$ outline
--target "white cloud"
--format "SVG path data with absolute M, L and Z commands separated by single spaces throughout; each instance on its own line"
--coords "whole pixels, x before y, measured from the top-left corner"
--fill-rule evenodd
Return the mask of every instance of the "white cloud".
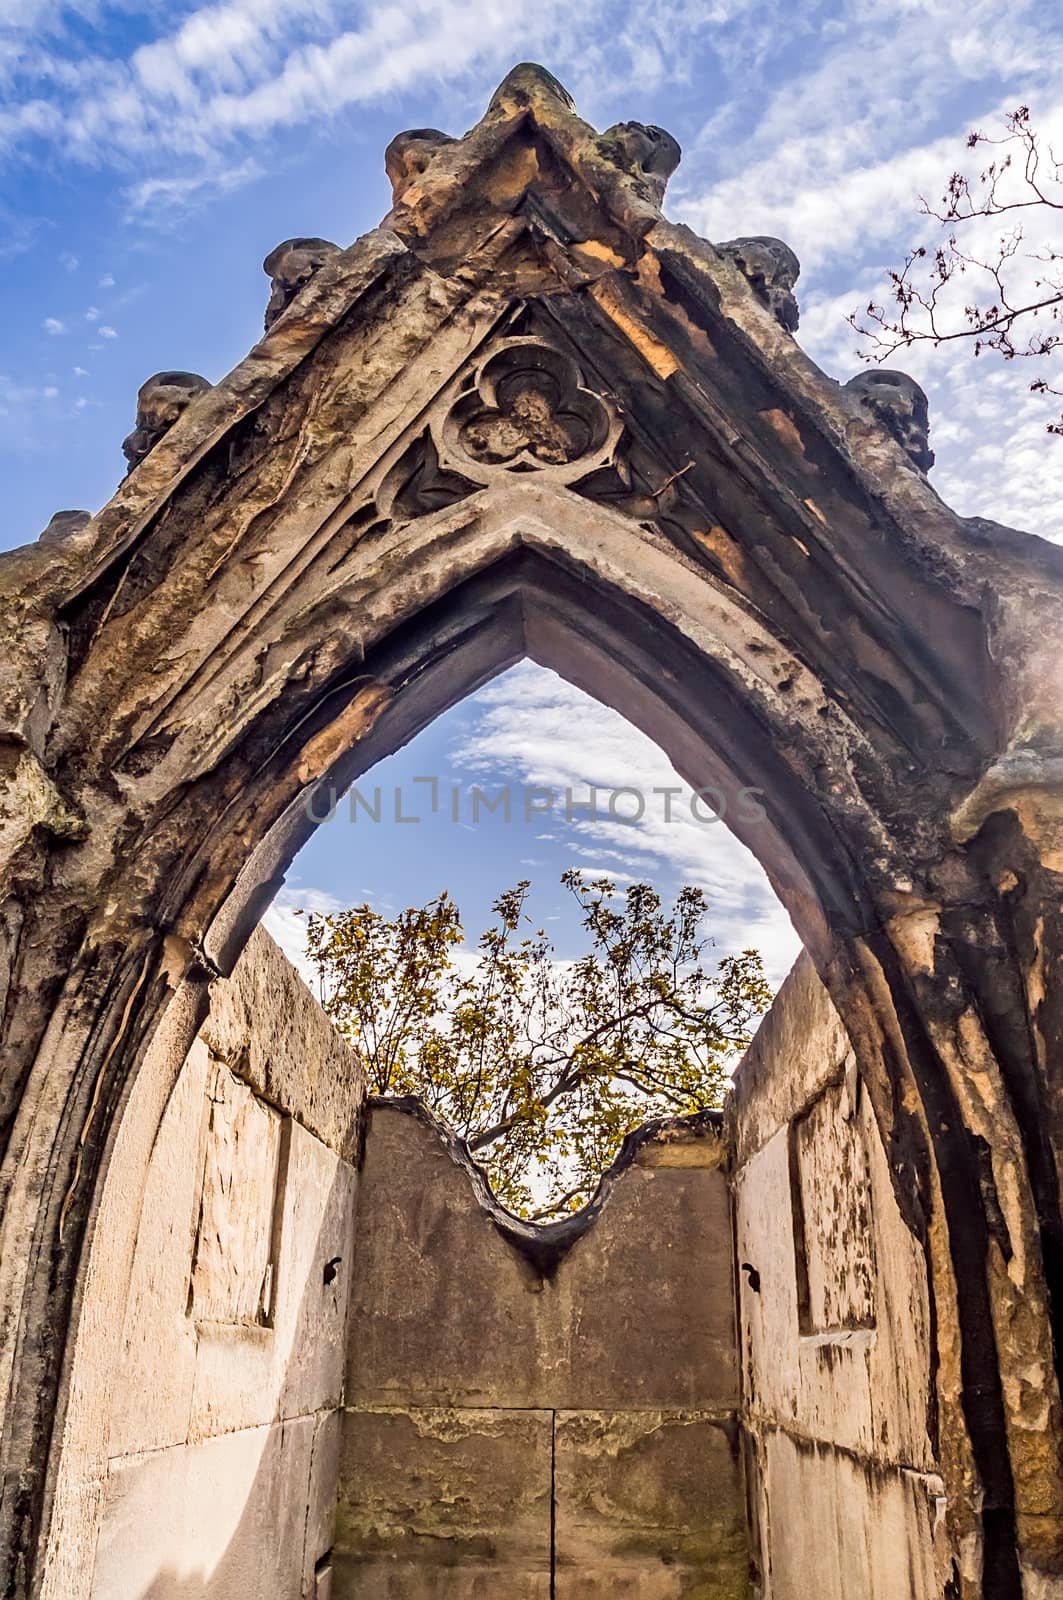
M 485 86 L 520 59 L 541 59 L 562 68 L 587 107 L 614 99 L 625 85 L 646 91 L 692 80 L 697 41 L 714 46 L 737 67 L 757 55 L 770 35 L 763 26 L 772 8 L 747 0 L 664 0 L 650 11 L 629 1 L 586 0 L 578 7 L 556 0 L 516 9 L 500 0 L 390 0 L 371 7 L 359 0 L 223 0 L 188 10 L 130 53 L 85 49 L 83 37 L 59 27 L 60 0 L 46 8 L 39 1 L 9 15 L 13 41 L 7 75 L 19 88 L 0 114 L 0 146 L 14 147 L 39 140 L 61 144 L 65 154 L 97 163 L 133 158 L 150 168 L 130 199 L 156 196 L 153 182 L 195 183 L 200 167 L 220 162 L 233 145 L 296 126 L 313 125 L 350 107 L 379 101 L 419 85 L 435 93 L 443 83 L 458 114 L 480 102 Z M 29 16 L 47 8 L 56 26 L 31 44 Z
M 110 288 L 115 286 L 115 279 L 112 274 L 108 273 L 100 277 L 97 286 L 101 288 Z
M 622 717 L 544 669 L 525 662 L 479 694 L 480 716 L 451 754 L 456 763 L 478 773 L 501 774 L 521 784 L 549 789 L 557 796 L 554 812 L 559 828 L 565 817 L 565 791 L 572 790 L 573 847 L 588 870 L 626 881 L 641 878 L 659 882 L 665 875 L 703 888 L 709 903 L 709 924 L 722 952 L 752 944 L 761 950 L 773 982 L 781 981 L 800 948 L 796 934 L 754 856 L 721 823 L 696 820 L 689 791 L 661 749 Z M 619 818 L 639 808 L 631 794 L 618 800 L 610 813 L 610 794 L 632 789 L 645 800 L 641 819 L 628 823 Z M 588 801 L 592 784 L 599 792 L 597 821 L 577 808 Z M 670 798 L 653 791 L 677 790 Z
M 89 306 L 84 314 L 86 321 L 93 322 L 98 321 L 100 314 L 98 308 L 94 306 Z
M 88 370 L 80 366 L 75 366 L 72 370 L 72 375 L 78 379 L 86 377 L 89 375 Z
M 297 969 L 314 994 L 318 994 L 318 979 L 316 970 L 307 956 L 305 915 L 299 913 L 315 911 L 327 914 L 342 909 L 342 903 L 328 892 L 310 887 L 299 889 L 283 887 L 262 917 L 262 924 Z
M 148 178 L 128 187 L 123 193 L 129 215 L 153 222 L 168 222 L 180 217 L 194 203 L 228 193 L 262 176 L 262 169 L 256 160 L 250 158 L 238 164 L 228 167 L 206 166 L 197 172 Z
M 101 324 L 98 330 L 100 337 L 109 340 L 117 339 L 118 335 L 117 330 L 111 326 L 106 324 Z
M 49 335 L 56 336 L 63 334 L 66 330 L 65 324 L 60 320 L 54 317 L 48 317 L 43 320 L 42 327 Z

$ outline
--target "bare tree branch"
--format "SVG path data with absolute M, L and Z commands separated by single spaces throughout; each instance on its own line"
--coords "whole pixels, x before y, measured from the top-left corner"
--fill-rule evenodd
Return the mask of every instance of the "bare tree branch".
M 1051 357 L 1063 343 L 1063 164 L 1037 133 L 1025 104 L 1005 117 L 1005 133 L 996 137 L 977 131 L 968 134 L 967 147 L 972 151 L 983 146 L 999 151 L 975 178 L 954 171 L 937 206 L 921 199 L 922 213 L 948 230 L 944 241 L 934 246 L 918 245 L 909 251 L 901 268 L 889 272 L 890 305 L 870 301 L 847 318 L 866 343 L 865 359 L 876 364 L 921 342 L 937 346 L 969 340 L 976 356 L 992 350 L 1004 360 Z M 992 240 L 962 245 L 960 232 L 982 238 L 993 218 L 1021 218 Z M 1025 248 L 1028 214 L 1034 211 L 1049 237 L 1035 248 Z M 1030 383 L 1031 392 L 1063 399 L 1063 391 L 1039 377 Z M 1063 413 L 1046 424 L 1048 433 L 1063 434 Z

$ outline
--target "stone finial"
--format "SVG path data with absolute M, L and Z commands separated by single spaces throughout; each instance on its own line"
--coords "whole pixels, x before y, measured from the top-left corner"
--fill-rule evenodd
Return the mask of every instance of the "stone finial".
M 598 145 L 603 154 L 623 170 L 647 181 L 658 203 L 663 197 L 668 180 L 679 164 L 682 152 L 678 143 L 666 130 L 654 125 L 646 125 L 636 122 L 626 122 L 612 126 L 599 136 Z
M 339 246 L 325 239 L 296 237 L 284 241 L 267 254 L 263 262 L 263 269 L 271 278 L 271 292 L 265 315 L 265 330 L 269 330 L 328 258 L 341 250 Z
M 715 244 L 716 251 L 733 260 L 749 281 L 758 297 L 769 307 L 782 327 L 793 334 L 799 326 L 799 308 L 793 290 L 800 273 L 800 263 L 794 251 L 782 241 L 770 236 L 753 236 Z
M 418 176 L 422 174 L 438 151 L 445 146 L 458 142 L 451 136 L 436 129 L 420 128 L 405 131 L 397 135 L 388 146 L 385 153 L 385 170 L 393 188 L 393 199 L 396 203 Z
M 55 513 L 39 536 L 37 542 L 43 545 L 56 545 L 92 520 L 92 513 L 85 510 L 63 510 Z
M 135 430 L 123 441 L 122 449 L 130 465 L 130 471 L 144 459 L 192 401 L 200 394 L 209 390 L 213 386 L 201 375 L 180 371 L 165 371 L 154 374 L 138 390 Z
M 508 102 L 520 105 L 526 105 L 545 96 L 559 100 L 567 110 L 574 110 L 574 101 L 562 84 L 547 69 L 536 63 L 523 62 L 511 69 L 497 89 L 489 104 L 489 113 Z
M 901 371 L 873 368 L 857 373 L 844 387 L 855 394 L 902 447 L 916 466 L 926 473 L 935 462 L 935 454 L 929 447 L 929 408 L 927 394 L 914 379 Z

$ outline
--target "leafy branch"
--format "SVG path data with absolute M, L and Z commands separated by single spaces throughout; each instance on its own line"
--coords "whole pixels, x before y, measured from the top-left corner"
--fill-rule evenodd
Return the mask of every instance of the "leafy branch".
M 709 972 L 705 897 L 696 887 L 683 887 L 670 912 L 649 884 L 633 884 L 621 896 L 609 877 L 592 881 L 572 870 L 561 881 L 575 899 L 590 948 L 576 961 L 560 961 L 543 930 L 533 930 L 527 911 L 528 881 L 502 893 L 492 905 L 496 920 L 480 937 L 474 954 L 460 950 L 464 935 L 459 909 L 447 894 L 389 920 L 369 906 L 308 918 L 308 946 L 320 976 L 324 1006 L 365 1063 L 373 1091 L 380 1094 L 416 1094 L 463 1138 L 484 1166 L 500 1200 L 516 1212 L 541 1218 L 575 1209 L 588 1198 L 628 1132 L 653 1115 L 691 1113 L 720 1103 L 730 1066 L 748 1042 L 752 1024 L 771 998 L 756 951 L 725 957 Z

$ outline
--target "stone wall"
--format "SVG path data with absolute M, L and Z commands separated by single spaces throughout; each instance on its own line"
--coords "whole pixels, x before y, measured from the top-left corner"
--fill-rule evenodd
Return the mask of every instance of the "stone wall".
M 537 1266 L 494 1225 L 455 1154 L 427 1121 L 394 1106 L 373 1106 L 361 1180 L 335 1552 L 335 1600 L 594 1600 L 637 1595 L 642 1600 L 738 1600 L 751 1592 L 737 1429 L 738 1387 L 731 1224 L 723 1142 L 716 1127 L 661 1131 L 634 1150 L 592 1226 L 555 1264 Z
M 124 1302 L 124 1319 L 105 1419 L 106 1462 L 96 1500 L 98 1531 L 91 1568 L 91 1600 L 245 1600 L 249 1595 L 292 1600 L 327 1593 L 355 1193 L 363 1087 L 358 1066 L 283 955 L 259 929 L 229 981 L 214 985 L 211 1014 L 179 1072 L 153 1140 Z M 66 1598 L 69 1579 L 52 1579 L 52 1592 Z M 111 1181 L 123 1186 L 121 1152 Z
M 807 957 L 803 955 L 785 983 L 737 1073 L 730 1114 L 733 1143 L 744 1415 L 763 1600 L 931 1600 L 941 1596 L 952 1566 L 944 1541 L 944 1485 L 935 1470 L 932 1353 L 934 1349 L 923 1254 L 898 1212 L 880 1137 L 841 1023 Z
M 942 1600 L 952 1571 L 936 1452 L 931 1320 L 924 1258 L 895 1204 L 882 1144 L 840 1021 L 806 957 L 791 973 L 738 1072 L 726 1125 L 707 1117 L 653 1126 L 633 1138 L 584 1221 L 539 1232 L 507 1223 L 455 1142 L 409 1106 L 375 1103 L 363 1128 L 364 1089 L 357 1064 L 291 967 L 259 930 L 230 980 L 213 985 L 211 1014 L 187 1056 L 170 1061 L 161 1035 L 136 1082 L 111 1162 L 80 1319 L 78 1350 L 61 1422 L 67 1441 L 42 1600 L 410 1600 L 808 1600 Z

